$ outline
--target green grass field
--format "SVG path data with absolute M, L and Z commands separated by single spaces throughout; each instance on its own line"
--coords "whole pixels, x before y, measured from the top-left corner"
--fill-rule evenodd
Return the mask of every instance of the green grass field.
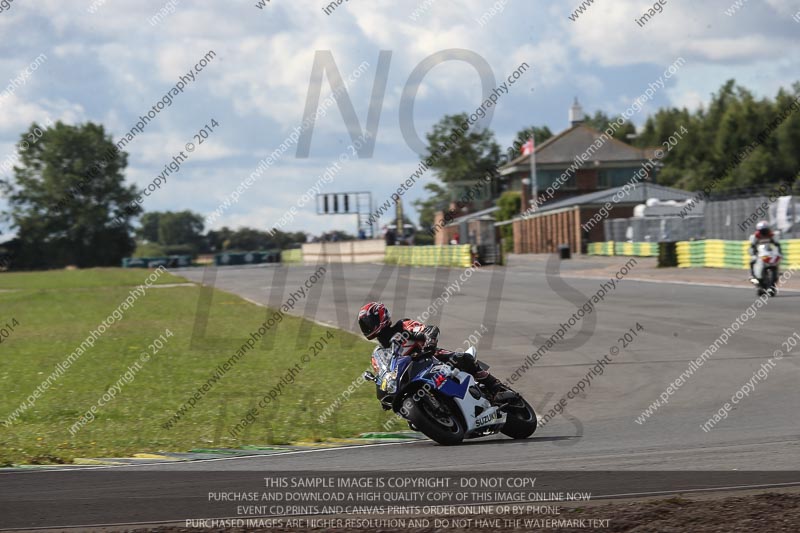
M 189 397 L 211 377 L 216 367 L 228 359 L 272 312 L 226 293 L 214 291 L 204 338 L 191 345 L 200 292 L 199 286 L 152 287 L 77 360 L 10 427 L 2 424 L 78 345 L 150 274 L 146 270 L 94 269 L 90 270 L 0 274 L 0 328 L 14 320 L 18 323 L 0 345 L 0 465 L 68 463 L 79 457 L 122 457 L 141 452 L 184 451 L 199 448 L 273 444 L 351 436 L 380 428 L 388 416 L 381 411 L 370 385 L 363 386 L 322 425 L 317 417 L 368 366 L 372 345 L 352 334 L 289 316 L 267 333 L 271 343 L 267 348 L 258 341 L 170 430 L 162 426 Z M 286 385 L 277 401 L 261 411 L 253 423 L 234 437 L 229 432 L 295 364 L 303 365 L 294 382 Z M 122 384 L 114 398 L 96 410 L 96 418 L 72 435 L 70 428 L 114 383 Z M 144 352 L 153 353 L 150 344 L 168 329 L 173 333 L 162 349 L 145 362 L 128 383 L 119 380 Z M 333 335 L 321 352 L 305 364 L 300 359 L 316 340 Z M 157 284 L 182 283 L 186 280 L 164 273 Z

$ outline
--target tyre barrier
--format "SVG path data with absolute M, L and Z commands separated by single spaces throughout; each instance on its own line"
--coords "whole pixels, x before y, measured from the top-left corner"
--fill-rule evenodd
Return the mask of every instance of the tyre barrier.
M 750 258 L 748 241 L 733 241 L 709 239 L 710 240 L 677 242 L 676 246 L 678 266 L 683 268 L 700 267 L 742 269 L 749 269 Z M 795 268 L 800 265 L 800 239 L 791 239 L 781 242 L 783 257 L 782 264 L 789 268 Z
M 281 263 L 281 251 L 268 251 L 265 252 L 222 253 L 216 254 L 214 258 L 215 265 L 220 266 L 242 265 L 272 263 Z
M 609 256 L 616 256 L 658 257 L 659 251 L 658 243 L 650 242 L 619 242 L 609 241 L 603 242 L 589 243 L 587 249 L 588 255 Z
M 145 257 L 123 258 L 122 263 L 122 268 L 155 268 L 162 266 L 169 268 L 182 267 L 187 267 L 192 265 L 192 255 L 172 255 L 174 256 L 154 257 Z
M 281 251 L 280 255 L 280 259 L 282 263 L 291 264 L 303 263 L 303 256 L 302 249 L 299 248 L 286 250 Z
M 471 245 L 442 245 L 420 246 L 390 246 L 386 248 L 384 263 L 406 266 L 434 266 L 469 267 L 473 262 L 472 258 Z

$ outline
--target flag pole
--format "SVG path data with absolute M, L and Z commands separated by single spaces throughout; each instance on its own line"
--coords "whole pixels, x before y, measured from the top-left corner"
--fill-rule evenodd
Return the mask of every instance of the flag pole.
M 531 168 L 532 196 L 534 204 L 534 212 L 538 204 L 538 186 L 536 173 L 535 154 L 535 144 L 534 135 L 532 131 L 530 140 L 531 144 L 530 163 Z M 526 211 L 529 206 L 525 206 Z

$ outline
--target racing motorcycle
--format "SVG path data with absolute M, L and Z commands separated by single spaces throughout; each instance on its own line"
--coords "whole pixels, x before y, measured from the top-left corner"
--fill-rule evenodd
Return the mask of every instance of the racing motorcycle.
M 364 372 L 364 379 L 375 383 L 378 398 L 385 410 L 392 410 L 407 421 L 411 429 L 419 431 L 441 445 L 455 445 L 463 440 L 501 433 L 515 439 L 524 439 L 533 434 L 537 427 L 537 416 L 533 409 L 519 394 L 507 387 L 496 395 L 493 403 L 483 387 L 471 375 L 437 359 L 431 355 L 421 355 L 415 358 L 401 353 L 399 344 L 394 343 L 388 348 L 377 347 L 372 354 L 372 367 L 375 372 Z M 471 346 L 467 351 L 474 356 L 476 351 Z M 480 363 L 484 369 L 488 369 L 487 365 Z
M 771 296 L 776 296 L 779 264 L 781 260 L 781 255 L 776 247 L 770 243 L 758 244 L 756 261 L 753 267 L 754 278 L 751 282 L 756 286 L 759 297 L 765 294 Z

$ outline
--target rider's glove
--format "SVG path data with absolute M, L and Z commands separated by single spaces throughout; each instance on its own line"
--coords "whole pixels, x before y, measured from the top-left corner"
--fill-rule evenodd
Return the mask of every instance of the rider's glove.
M 421 351 L 423 355 L 427 356 L 431 356 L 435 354 L 437 347 L 435 340 L 434 342 L 426 341 Z
M 439 328 L 435 326 L 427 326 L 424 331 L 425 339 L 422 351 L 424 354 L 433 355 L 437 348 L 439 332 Z

